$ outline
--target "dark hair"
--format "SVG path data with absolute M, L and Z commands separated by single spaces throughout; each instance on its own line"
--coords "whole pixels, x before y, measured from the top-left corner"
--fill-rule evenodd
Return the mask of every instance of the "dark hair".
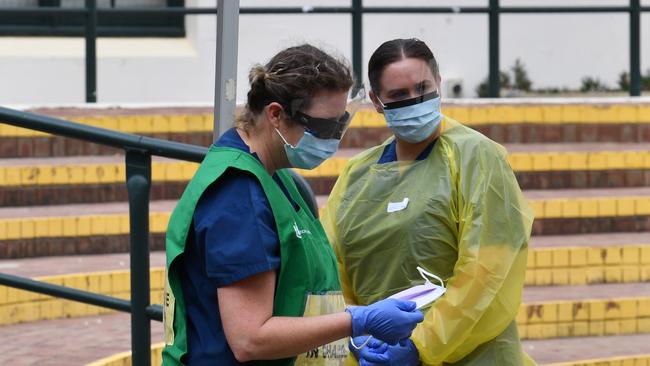
M 318 48 L 308 44 L 288 48 L 279 52 L 265 65 L 257 65 L 252 68 L 249 75 L 250 90 L 247 95 L 247 104 L 244 112 L 237 122 L 237 127 L 247 130 L 253 125 L 255 116 L 262 112 L 267 105 L 272 102 L 277 102 L 284 106 L 286 113 L 291 114 L 302 109 L 309 108 L 313 96 L 322 91 L 347 91 L 353 84 L 352 74 L 347 61 L 333 57 Z
M 380 80 L 385 67 L 390 64 L 406 58 L 417 58 L 426 62 L 429 66 L 434 76 L 439 76 L 439 70 L 437 62 L 432 52 L 424 42 L 414 37 L 409 39 L 395 39 L 385 42 L 378 47 L 371 56 L 368 63 L 368 73 L 371 89 L 377 93 L 380 91 Z

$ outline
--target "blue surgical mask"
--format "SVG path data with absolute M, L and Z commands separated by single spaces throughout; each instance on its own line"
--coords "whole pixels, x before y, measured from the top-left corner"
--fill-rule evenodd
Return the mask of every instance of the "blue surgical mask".
M 384 115 L 389 128 L 391 128 L 399 138 L 411 143 L 417 143 L 425 140 L 434 133 L 439 126 L 442 119 L 442 115 L 440 109 L 440 98 L 437 92 L 432 92 L 412 99 L 384 104 L 377 98 L 383 107 Z
M 306 131 L 296 146 L 290 145 L 276 127 L 276 131 L 280 136 L 284 142 L 284 147 L 288 160 L 292 167 L 303 169 L 313 169 L 318 166 L 324 161 L 336 153 L 340 142 L 338 139 L 322 139 L 318 138 Z

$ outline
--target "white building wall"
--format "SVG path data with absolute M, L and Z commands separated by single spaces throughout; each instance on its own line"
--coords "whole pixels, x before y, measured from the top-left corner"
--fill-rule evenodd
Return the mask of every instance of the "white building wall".
M 501 17 L 501 69 L 508 69 L 518 57 L 525 63 L 534 87 L 565 87 L 578 88 L 584 75 L 598 77 L 610 86 L 616 86 L 617 75 L 629 67 L 629 19 L 625 14 L 513 15 L 508 14 Z M 106 103 L 177 103 L 190 102 L 213 103 L 216 32 L 216 15 L 187 16 L 187 37 L 183 39 L 149 39 L 99 38 L 98 43 L 98 101 Z M 0 104 L 47 104 L 78 103 L 84 101 L 84 44 L 82 38 L 50 38 L 0 37 Z M 487 15 L 430 15 L 364 15 L 363 54 L 365 63 L 375 48 L 385 40 L 397 37 L 418 37 L 428 43 L 439 61 L 443 80 L 462 80 L 466 96 L 473 96 L 475 87 L 487 76 L 488 62 Z M 244 101 L 247 88 L 247 72 L 253 64 L 266 61 L 280 49 L 303 42 L 310 42 L 350 59 L 351 53 L 351 21 L 349 15 L 244 15 L 240 16 L 238 88 L 238 101 Z M 365 6 L 410 6 L 425 5 L 448 6 L 486 6 L 487 0 L 385 0 L 364 0 Z M 642 15 L 642 71 L 650 69 L 650 12 Z M 272 4 L 287 6 L 349 6 L 349 0 L 284 0 Z M 567 5 L 563 0 L 500 0 L 503 6 L 549 5 Z M 572 0 L 570 5 L 626 5 L 628 0 Z M 217 0 L 187 0 L 187 6 L 215 6 Z M 241 6 L 272 6 L 268 0 L 241 0 Z M 650 6 L 650 0 L 642 0 L 643 5 Z

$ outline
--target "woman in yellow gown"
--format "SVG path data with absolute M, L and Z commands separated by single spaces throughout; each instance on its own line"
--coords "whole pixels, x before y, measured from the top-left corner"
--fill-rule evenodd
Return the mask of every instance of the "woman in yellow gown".
M 322 221 L 337 256 L 344 295 L 348 304 L 369 304 L 421 283 L 418 265 L 445 281 L 446 293 L 425 309 L 425 320 L 417 326 L 408 344 L 378 347 L 379 342 L 369 342 L 364 350 L 354 352 L 358 356 L 382 354 L 374 362 L 395 365 L 445 365 L 518 366 L 536 364 L 522 350 L 515 321 L 515 317 L 521 301 L 533 215 L 521 192 L 503 147 L 477 132 L 442 114 L 440 110 L 440 91 L 441 79 L 437 63 L 431 51 L 422 41 L 415 39 L 397 39 L 382 43 L 369 60 L 370 97 L 378 113 L 382 113 L 394 135 L 382 144 L 365 151 L 351 159 L 341 174 L 330 196 Z M 374 364 L 372 360 L 364 359 L 362 364 Z

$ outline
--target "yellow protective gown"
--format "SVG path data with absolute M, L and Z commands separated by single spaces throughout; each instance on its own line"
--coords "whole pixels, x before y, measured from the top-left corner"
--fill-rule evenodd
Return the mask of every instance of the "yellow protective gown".
M 522 194 L 512 170 L 507 161 L 505 149 L 477 132 L 445 117 L 442 122 L 442 131 L 429 156 L 422 161 L 404 161 L 377 164 L 384 148 L 392 139 L 351 159 L 338 179 L 323 215 L 322 222 L 337 255 L 343 292 L 348 304 L 369 304 L 422 282 L 416 267 L 421 266 L 445 280 L 447 292 L 429 307 L 424 309 L 425 319 L 413 332 L 412 338 L 425 365 L 443 365 L 518 366 L 535 364 L 522 350 L 514 319 L 520 304 L 526 266 L 527 249 L 533 218 L 533 214 Z

